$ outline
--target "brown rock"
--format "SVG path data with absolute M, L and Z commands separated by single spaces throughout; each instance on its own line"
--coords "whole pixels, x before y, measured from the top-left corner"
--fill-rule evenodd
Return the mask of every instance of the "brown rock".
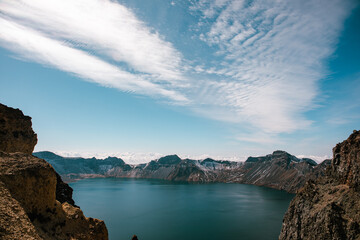
M 332 164 L 325 176 L 313 181 L 307 182 L 292 201 L 287 212 L 284 217 L 282 229 L 279 239 L 360 239 L 360 209 L 359 172 L 360 160 L 359 156 L 360 152 L 360 131 L 355 131 L 348 139 L 341 143 L 337 144 L 333 151 L 333 159 Z
M 70 239 L 97 240 L 104 240 L 108 239 L 108 233 L 105 225 L 103 221 L 96 219 L 85 217 L 81 209 L 75 206 L 72 197 L 72 189 L 65 183 L 61 179 L 50 164 L 44 160 L 30 155 L 32 152 L 37 141 L 37 138 L 31 127 L 31 118 L 23 115 L 20 110 L 9 108 L 4 105 L 0 104 L 0 239 L 31 239 L 35 240 L 42 239 L 57 239 L 61 240 Z
M 68 203 L 73 206 L 77 207 L 75 204 L 74 200 L 72 198 L 73 189 L 66 183 L 62 180 L 60 175 L 56 172 L 55 171 L 56 175 L 57 182 L 56 187 L 56 200 L 57 200 L 61 203 L 67 202 Z
M 0 103 L 0 151 L 9 152 L 21 152 L 30 154 L 32 153 L 37 142 L 37 136 L 34 132 L 32 128 L 31 117 L 24 115 L 21 110 L 8 107 Z
M 359 190 L 360 184 L 360 135 L 359 131 L 354 131 L 349 137 L 348 139 L 341 143 L 337 144 L 333 150 L 333 159 L 331 169 L 331 176 L 335 179 L 339 181 L 340 183 L 349 185 Z
M 28 217 L 26 213 L 20 203 L 13 198 L 9 191 L 1 181 L 0 182 L 0 235 L 0 239 L 21 239 L 38 240 L 42 239 L 38 234 L 34 226 Z
M 56 198 L 56 188 L 57 180 L 55 171 L 46 161 L 24 153 L 8 153 L 0 152 L 0 207 L 4 210 L 5 214 L 2 213 L 0 222 L 6 222 L 9 218 L 14 224 L 2 224 L 0 230 L 3 239 L 25 239 L 22 237 L 17 238 L 12 236 L 22 236 L 24 230 L 29 235 L 29 239 L 96 239 L 103 240 L 108 239 L 108 235 L 106 227 L 103 221 L 91 218 L 86 218 L 80 208 L 71 205 L 65 201 L 62 205 Z

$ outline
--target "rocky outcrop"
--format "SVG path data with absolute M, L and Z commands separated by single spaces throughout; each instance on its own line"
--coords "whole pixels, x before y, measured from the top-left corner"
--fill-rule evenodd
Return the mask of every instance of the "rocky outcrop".
M 7 138 L 8 143 L 1 145 L 12 147 L 3 148 L 0 152 L 0 239 L 92 239 L 108 239 L 107 229 L 103 221 L 85 217 L 80 208 L 76 207 L 72 198 L 72 189 L 65 183 L 61 179 L 50 164 L 44 160 L 30 155 L 29 152 L 34 146 L 29 143 L 28 139 L 36 139 L 36 135 L 30 136 L 31 131 L 27 127 L 31 126 L 30 118 L 18 113 L 21 110 L 9 109 L 2 111 L 11 116 L 9 117 L 5 116 L 6 121 L 6 129 L 18 129 L 21 131 L 20 125 L 24 125 L 29 136 L 26 138 Z M 27 144 L 32 147 L 21 148 L 21 139 Z M 14 116 L 19 116 L 19 122 L 16 121 L 16 117 L 12 118 Z M 26 152 L 20 152 L 23 148 Z
M 8 152 L 10 153 L 17 152 L 21 152 L 25 153 L 30 154 L 32 153 L 37 142 L 37 136 L 34 132 L 32 128 L 31 118 L 28 116 L 24 116 L 21 110 L 17 109 L 10 108 L 0 103 L 0 151 Z
M 208 183 L 209 182 L 227 182 L 251 184 L 261 186 L 265 186 L 294 193 L 303 186 L 307 179 L 315 179 L 319 176 L 323 175 L 324 169 L 329 165 L 329 161 L 325 161 L 319 165 L 314 161 L 310 159 L 300 159 L 283 151 L 275 151 L 274 153 L 261 157 L 251 157 L 244 163 L 225 161 L 219 161 L 208 158 L 204 160 L 181 159 L 176 155 L 169 155 L 145 164 L 133 165 L 129 165 L 119 158 L 112 158 L 100 159 L 92 158 L 88 159 L 80 158 L 64 158 L 53 153 L 49 152 L 42 152 L 34 153 L 34 155 L 47 160 L 66 181 L 72 181 L 84 178 L 95 177 L 148 178 L 175 181 L 182 181 Z
M 68 184 L 63 182 L 60 175 L 56 172 L 55 171 L 56 177 L 56 200 L 57 200 L 61 203 L 67 202 L 68 203 L 73 206 L 76 206 L 74 201 L 72 198 L 73 190 Z
M 307 182 L 292 201 L 287 212 L 284 217 L 282 229 L 279 239 L 340 239 L 360 239 L 360 191 L 359 187 L 360 173 L 360 131 L 354 131 L 345 142 L 337 144 L 333 151 L 333 158 L 330 169 L 329 167 L 324 176 L 314 181 Z
M 341 143 L 337 144 L 333 150 L 333 163 L 332 161 L 330 176 L 341 184 L 345 184 L 354 189 L 358 191 L 360 190 L 360 131 L 354 131 L 347 140 Z
M 284 151 L 279 151 L 279 150 L 263 157 L 249 157 L 242 170 L 243 183 L 269 187 L 287 191 L 288 192 L 294 193 L 303 186 L 307 180 L 314 179 L 323 174 L 324 170 L 329 162 L 324 162 L 318 165 L 316 162 L 308 158 L 300 159 Z

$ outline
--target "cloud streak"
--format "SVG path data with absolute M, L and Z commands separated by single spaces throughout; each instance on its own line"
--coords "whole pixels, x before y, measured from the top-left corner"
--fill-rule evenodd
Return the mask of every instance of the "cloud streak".
M 70 41 L 76 45 L 80 45 L 105 55 L 116 61 L 125 63 L 132 69 L 139 72 L 152 74 L 153 78 L 166 81 L 174 80 L 178 80 L 183 78 L 179 69 L 181 68 L 181 55 L 177 50 L 173 48 L 172 44 L 162 39 L 160 35 L 152 29 L 148 27 L 141 21 L 128 9 L 122 5 L 106 0 L 76 0 L 78 1 L 65 0 L 61 1 L 55 0 L 43 1 L 45 0 L 21 0 L 19 1 L 3 1 L 0 5 L 2 12 L 24 25 L 29 25 L 46 33 L 50 37 Z
M 309 0 L 304 1 L 211 1 L 203 0 L 191 6 L 193 11 L 201 14 L 203 20 L 199 26 L 201 33 L 199 37 L 210 46 L 217 48 L 217 54 L 224 57 L 217 62 L 217 69 L 212 69 L 211 73 L 217 74 L 224 79 L 213 85 L 217 95 L 223 96 L 218 104 L 228 108 L 232 114 L 224 117 L 240 121 L 250 122 L 255 126 L 267 132 L 277 133 L 282 132 L 290 132 L 307 126 L 312 123 L 304 117 L 303 113 L 313 108 L 315 98 L 318 93 L 317 82 L 327 74 L 325 61 L 333 52 L 344 21 L 351 8 L 350 2 L 334 0 L 328 1 Z
M 199 22 L 195 26 L 189 26 L 195 37 L 190 41 L 200 41 L 208 45 L 210 59 L 204 58 L 196 66 L 188 66 L 195 59 L 188 59 L 158 32 L 136 17 L 134 13 L 123 5 L 109 0 L 23 0 L 15 1 L 5 0 L 0 3 L 0 44 L 26 59 L 34 61 L 74 74 L 83 79 L 120 90 L 164 98 L 170 103 L 177 103 L 185 105 L 194 112 L 213 119 L 239 124 L 260 133 L 262 141 L 248 135 L 236 138 L 241 141 L 258 142 L 271 141 L 273 134 L 286 133 L 305 128 L 311 124 L 311 119 L 307 119 L 304 114 L 313 108 L 319 91 L 317 84 L 327 73 L 325 61 L 333 53 L 345 19 L 349 15 L 352 5 L 350 1 L 332 0 L 310 0 L 278 1 L 200 0 L 190 6 L 191 13 L 198 16 Z
M 136 92 L 144 94 L 160 95 L 171 99 L 175 101 L 185 101 L 186 99 L 181 95 L 173 91 L 167 90 L 157 85 L 145 80 L 141 75 L 135 75 L 122 70 L 83 51 L 70 47 L 63 43 L 43 36 L 40 33 L 17 24 L 0 17 L 0 27 L 2 30 L 0 33 L 0 42 L 9 49 L 20 54 L 24 58 L 32 60 L 44 64 L 49 65 L 64 71 L 72 73 L 81 78 L 95 82 L 103 86 L 116 88 L 125 91 Z

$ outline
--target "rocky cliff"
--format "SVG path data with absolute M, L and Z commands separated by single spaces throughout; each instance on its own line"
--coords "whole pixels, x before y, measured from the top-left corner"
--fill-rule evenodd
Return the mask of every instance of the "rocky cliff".
M 329 162 L 327 161 L 319 165 L 311 159 L 300 159 L 283 151 L 275 151 L 274 153 L 261 157 L 251 157 L 244 163 L 225 161 L 219 161 L 208 158 L 204 160 L 181 159 L 176 155 L 169 155 L 145 164 L 133 165 L 126 164 L 122 159 L 116 158 L 97 159 L 95 158 L 86 159 L 82 158 L 65 158 L 50 152 L 40 152 L 33 154 L 48 161 L 65 180 L 70 181 L 84 178 L 95 177 L 145 178 L 160 179 L 175 181 L 199 182 L 203 183 L 212 182 L 226 182 L 252 184 L 260 186 L 265 186 L 294 193 L 303 186 L 307 179 L 314 179 L 323 174 L 324 170 Z
M 37 141 L 36 135 L 31 128 L 31 118 L 24 116 L 20 110 L 11 108 L 1 105 L 0 118 L 0 130 L 1 134 L 0 151 L 0 239 L 108 239 L 107 229 L 103 221 L 85 217 L 83 213 L 79 208 L 75 206 L 72 197 L 72 189 L 65 183 L 61 179 L 50 164 L 44 160 L 30 155 Z
M 360 181 L 360 131 L 354 131 L 349 138 L 341 143 L 337 144 L 333 150 L 333 158 L 330 169 L 329 167 L 324 176 L 314 181 L 307 182 L 292 201 L 287 212 L 284 217 L 282 229 L 279 239 L 337 239 L 341 240 L 352 239 L 360 239 L 360 191 L 359 187 Z
M 24 116 L 21 110 L 17 109 L 10 108 L 0 103 L 0 151 L 9 152 L 9 153 L 16 152 L 21 152 L 25 153 L 30 154 L 32 153 L 37 142 L 37 136 L 34 132 L 32 128 L 31 118 L 28 116 Z

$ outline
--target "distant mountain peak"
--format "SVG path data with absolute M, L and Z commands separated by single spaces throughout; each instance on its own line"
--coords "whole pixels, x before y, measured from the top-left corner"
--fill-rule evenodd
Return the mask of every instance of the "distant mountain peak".
M 206 158 L 206 159 L 199 161 L 202 163 L 210 163 L 219 162 L 211 158 Z
M 180 157 L 178 155 L 174 154 L 175 155 L 169 155 L 162 157 L 157 160 L 157 163 L 162 164 L 177 164 L 181 162 L 182 161 Z
M 264 161 L 282 161 L 288 163 L 286 164 L 290 164 L 292 162 L 298 163 L 303 162 L 305 162 L 312 166 L 316 166 L 317 164 L 315 161 L 309 158 L 304 158 L 300 159 L 293 155 L 292 155 L 285 151 L 281 150 L 276 150 L 271 154 L 265 155 L 267 156 L 252 157 L 250 156 L 246 161 L 246 163 L 252 163 Z
M 50 151 L 42 151 L 38 152 L 34 152 L 33 155 L 40 158 L 47 159 L 55 159 L 62 158 L 62 156 L 56 154 Z
M 271 154 L 274 155 L 291 155 L 287 152 L 282 150 L 276 150 Z

